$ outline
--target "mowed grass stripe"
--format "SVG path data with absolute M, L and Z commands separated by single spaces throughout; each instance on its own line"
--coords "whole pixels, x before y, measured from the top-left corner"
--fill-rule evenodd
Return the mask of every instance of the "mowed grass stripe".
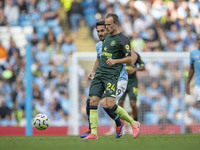
M 0 150 L 91 150 L 147 150 L 200 150 L 200 134 L 184 134 L 182 135 L 140 135 L 138 139 L 133 139 L 131 135 L 126 135 L 120 138 L 121 139 L 116 139 L 114 135 L 107 136 L 105 135 L 100 135 L 98 140 L 84 140 L 79 138 L 79 136 L 28 136 L 30 137 L 22 136 L 0 136 Z

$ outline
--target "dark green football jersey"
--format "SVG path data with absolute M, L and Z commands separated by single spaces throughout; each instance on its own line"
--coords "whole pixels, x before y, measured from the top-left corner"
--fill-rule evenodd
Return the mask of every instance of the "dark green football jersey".
M 138 66 L 144 66 L 144 63 L 140 55 L 136 52 L 135 52 L 137 55 L 138 56 L 136 62 L 133 64 L 137 67 Z M 132 74 L 128 75 L 128 80 L 133 79 L 135 80 L 137 77 L 136 76 L 136 72 L 135 72 Z
M 110 66 L 106 64 L 106 60 L 109 59 L 121 59 L 125 57 L 126 56 L 131 55 L 131 51 L 130 42 L 129 38 L 122 33 L 120 31 L 120 33 L 113 36 L 112 36 L 109 34 L 107 34 L 103 43 L 102 52 L 99 65 L 96 71 L 96 73 L 112 75 L 119 77 L 121 70 L 123 66 L 123 64 L 117 64 Z

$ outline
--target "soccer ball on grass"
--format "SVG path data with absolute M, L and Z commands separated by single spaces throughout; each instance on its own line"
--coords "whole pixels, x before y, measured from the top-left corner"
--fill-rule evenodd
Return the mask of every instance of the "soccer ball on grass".
M 39 130 L 44 130 L 48 128 L 50 123 L 49 119 L 48 119 L 47 115 L 41 113 L 41 114 L 36 115 L 33 119 L 33 126 L 34 126 Z

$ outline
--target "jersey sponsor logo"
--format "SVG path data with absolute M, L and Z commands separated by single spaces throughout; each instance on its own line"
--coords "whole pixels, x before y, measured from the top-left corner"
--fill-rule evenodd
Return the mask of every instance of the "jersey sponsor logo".
M 102 55 L 107 57 L 108 58 L 112 58 L 112 53 L 104 52 L 102 52 Z
M 115 44 L 115 41 L 112 41 L 110 45 L 113 46 L 115 46 L 116 42 Z

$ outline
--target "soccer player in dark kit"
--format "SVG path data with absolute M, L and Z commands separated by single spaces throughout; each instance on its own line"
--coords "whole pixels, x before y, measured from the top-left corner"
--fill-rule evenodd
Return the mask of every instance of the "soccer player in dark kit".
M 105 106 L 113 111 L 120 116 L 120 118 L 130 123 L 132 127 L 133 131 L 133 137 L 136 138 L 138 137 L 140 129 L 140 123 L 136 121 L 121 107 L 117 105 L 115 101 L 117 84 L 120 73 L 124 63 L 131 63 L 131 55 L 130 40 L 124 34 L 120 32 L 118 27 L 119 23 L 119 20 L 117 15 L 113 13 L 109 13 L 106 17 L 105 22 L 106 29 L 108 33 L 105 38 L 102 49 L 102 52 L 98 68 L 97 69 L 94 78 L 91 83 L 89 95 L 91 97 L 90 102 L 90 118 L 91 134 L 83 139 L 98 139 L 97 133 L 98 117 L 98 110 L 97 110 L 99 102 L 105 90 Z

